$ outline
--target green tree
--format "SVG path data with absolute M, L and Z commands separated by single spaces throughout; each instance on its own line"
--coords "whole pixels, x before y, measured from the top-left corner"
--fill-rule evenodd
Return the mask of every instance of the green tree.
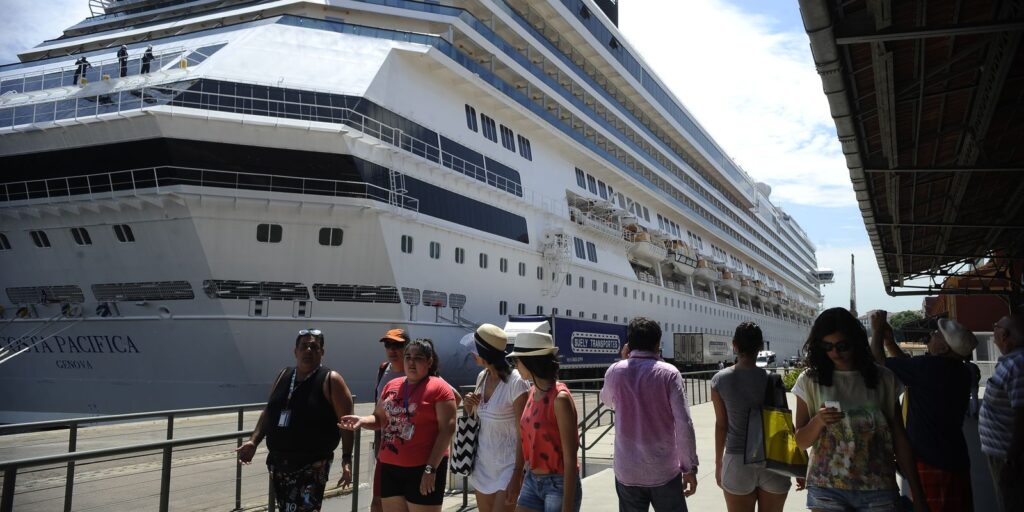
M 895 329 L 900 329 L 906 324 L 910 322 L 921 320 L 923 317 L 918 311 L 910 310 L 902 311 L 889 316 L 889 324 Z

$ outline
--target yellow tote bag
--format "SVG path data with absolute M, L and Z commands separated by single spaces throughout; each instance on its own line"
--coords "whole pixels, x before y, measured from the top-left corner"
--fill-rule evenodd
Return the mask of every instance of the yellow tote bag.
M 770 375 L 768 381 L 762 406 L 752 408 L 749 414 L 744 462 L 764 467 L 769 470 L 787 476 L 804 478 L 807 472 L 808 458 L 807 453 L 798 447 L 795 440 L 795 430 L 792 420 L 792 415 L 785 398 L 785 390 L 782 386 L 781 378 L 776 375 Z

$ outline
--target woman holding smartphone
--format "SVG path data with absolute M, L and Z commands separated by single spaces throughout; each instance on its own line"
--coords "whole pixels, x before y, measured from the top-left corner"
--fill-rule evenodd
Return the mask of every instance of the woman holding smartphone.
M 821 313 L 816 319 L 804 348 L 807 369 L 798 379 L 792 390 L 797 397 L 795 424 L 797 445 L 804 449 L 812 448 L 806 481 L 808 493 L 807 505 L 811 510 L 830 511 L 896 511 L 898 504 L 898 489 L 895 478 L 895 460 L 904 476 L 908 474 L 913 497 L 923 495 L 909 441 L 897 407 L 895 377 L 891 371 L 875 363 L 869 349 L 866 332 L 857 319 L 844 308 L 832 308 Z M 915 500 L 914 509 L 919 512 L 928 510 L 924 500 Z

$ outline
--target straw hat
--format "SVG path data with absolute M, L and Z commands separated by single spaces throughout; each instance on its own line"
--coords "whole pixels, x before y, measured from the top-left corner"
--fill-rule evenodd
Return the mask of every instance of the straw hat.
M 515 339 L 513 351 L 508 357 L 528 357 L 552 354 L 557 352 L 557 348 L 555 347 L 551 336 L 545 333 L 533 332 L 518 333 Z

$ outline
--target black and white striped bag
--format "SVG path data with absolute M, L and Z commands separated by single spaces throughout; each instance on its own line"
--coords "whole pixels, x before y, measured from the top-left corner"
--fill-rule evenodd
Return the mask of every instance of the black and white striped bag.
M 464 413 L 457 420 L 454 444 L 450 457 L 450 472 L 457 475 L 468 476 L 472 471 L 475 459 L 475 455 L 478 443 L 478 436 L 480 428 L 479 419 L 476 414 L 468 415 Z M 479 394 L 481 387 L 481 383 L 486 377 L 486 370 L 483 370 L 478 378 L 475 390 Z

